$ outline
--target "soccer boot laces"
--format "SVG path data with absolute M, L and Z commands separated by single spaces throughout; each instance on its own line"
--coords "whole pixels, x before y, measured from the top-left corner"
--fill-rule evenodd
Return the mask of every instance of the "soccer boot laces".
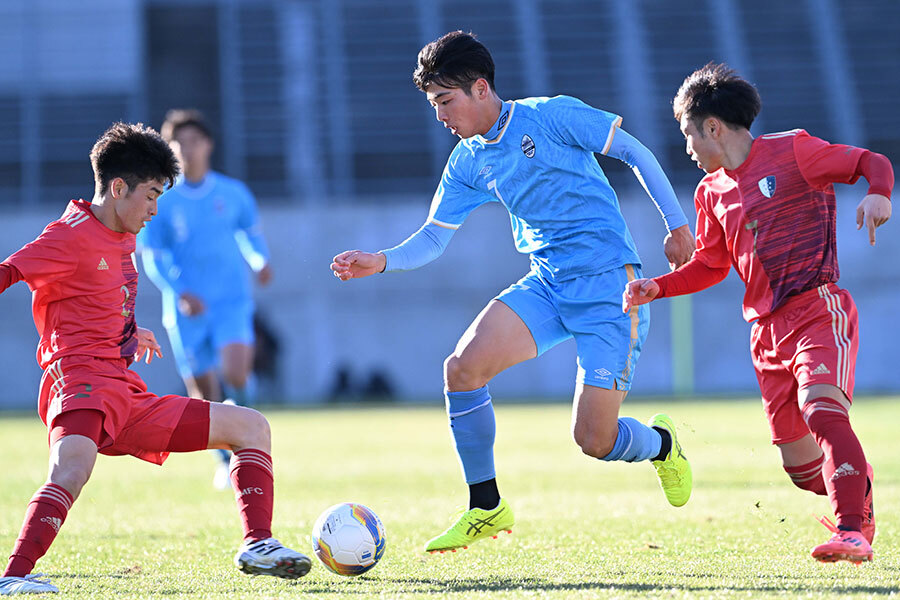
M 651 461 L 657 472 L 661 486 L 669 503 L 674 506 L 679 507 L 687 503 L 690 497 L 692 488 L 692 470 L 678 439 L 674 425 L 670 417 L 664 414 L 657 414 L 652 417 L 648 426 L 666 430 L 671 436 L 671 448 L 669 453 L 663 461 Z
M 500 532 L 505 531 L 511 534 L 511 529 L 514 524 L 514 517 L 510 507 L 505 499 L 501 499 L 497 507 L 491 510 L 473 508 L 465 511 L 453 525 L 441 534 L 428 541 L 424 550 L 429 553 L 450 551 L 454 552 L 460 548 L 464 549 L 476 541 L 490 537 L 495 538 Z
M 831 520 L 824 516 L 817 519 L 834 534 L 828 542 L 815 546 L 810 555 L 821 562 L 836 562 L 842 560 L 859 563 L 873 560 L 873 551 L 870 545 L 861 532 L 840 530 Z
M 39 579 L 44 575 L 40 574 L 30 574 L 23 577 L 14 577 L 12 576 L 0 577 L 0 596 L 9 596 L 21 594 L 33 594 L 54 593 L 58 593 L 58 588 L 45 579 Z
M 299 578 L 307 574 L 311 567 L 311 561 L 309 557 L 284 546 L 276 539 L 271 537 L 260 540 L 247 540 L 241 545 L 234 559 L 235 565 L 245 573 L 253 575 L 267 575 L 287 579 L 294 579 Z

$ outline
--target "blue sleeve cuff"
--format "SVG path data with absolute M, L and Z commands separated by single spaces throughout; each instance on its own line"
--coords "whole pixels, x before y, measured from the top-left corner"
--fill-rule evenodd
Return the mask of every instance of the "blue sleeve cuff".
M 454 234 L 455 230 L 444 227 L 428 222 L 402 243 L 392 248 L 380 251 L 385 257 L 385 267 L 384 272 L 413 270 L 431 262 L 441 255 Z
M 678 201 L 672 186 L 652 152 L 632 136 L 622 129 L 618 129 L 610 145 L 607 155 L 618 159 L 629 165 L 637 178 L 660 212 L 664 219 L 667 229 L 671 231 L 689 223 L 687 218 Z

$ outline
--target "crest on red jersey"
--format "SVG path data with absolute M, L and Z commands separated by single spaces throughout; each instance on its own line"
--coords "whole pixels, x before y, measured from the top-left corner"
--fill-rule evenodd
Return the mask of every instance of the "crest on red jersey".
M 760 189 L 762 193 L 765 197 L 770 198 L 774 195 L 776 188 L 776 180 L 775 176 L 768 176 L 759 180 L 758 184 Z

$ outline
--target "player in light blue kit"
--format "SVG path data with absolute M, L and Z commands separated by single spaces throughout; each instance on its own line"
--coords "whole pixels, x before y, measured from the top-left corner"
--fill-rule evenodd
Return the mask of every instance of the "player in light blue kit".
M 688 261 L 695 246 L 685 216 L 666 177 L 651 152 L 620 128 L 621 118 L 565 96 L 502 102 L 493 87 L 494 65 L 488 50 L 471 35 L 457 30 L 430 43 L 420 51 L 414 80 L 435 110 L 437 119 L 462 139 L 449 157 L 424 226 L 399 246 L 373 254 L 354 250 L 336 255 L 330 268 L 343 281 L 376 273 L 414 269 L 437 258 L 470 212 L 486 202 L 501 202 L 509 211 L 517 249 L 531 256 L 531 272 L 492 300 L 465 332 L 445 364 L 444 384 L 451 430 L 470 495 L 469 508 L 453 526 L 427 543 L 426 552 L 454 550 L 513 527 L 512 509 L 497 489 L 493 458 L 495 423 L 487 382 L 506 368 L 537 356 L 566 339 L 576 338 L 578 365 L 573 413 L 573 437 L 585 454 L 604 460 L 653 461 L 669 503 L 681 507 L 691 495 L 691 472 L 668 416 L 656 414 L 648 427 L 629 417 L 618 418 L 619 408 L 631 384 L 634 368 L 648 330 L 649 313 L 640 308 L 624 315 L 621 310 L 621 290 L 627 281 L 641 277 L 640 260 L 613 191 L 593 155 L 595 151 L 629 163 L 664 218 L 669 231 L 664 250 L 674 268 Z
M 248 264 L 263 286 L 271 279 L 268 250 L 260 228 L 255 199 L 244 183 L 210 170 L 210 157 L 214 147 L 212 134 L 202 114 L 194 110 L 170 110 L 161 129 L 161 135 L 169 142 L 182 164 L 184 176 L 158 198 L 159 213 L 144 229 L 138 239 L 146 272 L 163 294 L 163 324 L 167 331 L 175 359 L 190 396 L 218 402 L 224 400 L 219 378 L 220 373 L 225 387 L 224 396 L 240 405 L 249 404 L 248 383 L 252 368 L 254 338 L 252 284 Z M 217 451 L 222 461 L 213 482 L 220 489 L 229 489 L 229 452 Z

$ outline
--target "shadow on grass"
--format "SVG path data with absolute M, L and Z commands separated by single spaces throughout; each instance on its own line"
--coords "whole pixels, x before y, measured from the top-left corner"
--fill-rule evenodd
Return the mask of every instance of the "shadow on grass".
M 867 594 L 871 596 L 889 596 L 898 592 L 894 586 L 855 585 L 839 586 L 827 585 L 811 587 L 807 582 L 796 581 L 796 585 L 782 585 L 765 583 L 738 585 L 724 583 L 720 585 L 676 583 L 663 584 L 619 583 L 603 581 L 555 582 L 543 579 L 524 577 L 499 578 L 495 577 L 457 579 L 449 580 L 437 578 L 368 578 L 364 577 L 330 584 L 319 582 L 303 586 L 304 593 L 310 594 L 339 592 L 345 594 L 371 595 L 373 584 L 384 590 L 393 588 L 393 593 L 433 594 L 512 591 L 572 591 L 647 592 L 671 590 L 702 592 L 732 591 L 761 592 L 788 592 L 801 591 L 816 594 L 852 593 Z M 303 585 L 302 581 L 296 585 Z

